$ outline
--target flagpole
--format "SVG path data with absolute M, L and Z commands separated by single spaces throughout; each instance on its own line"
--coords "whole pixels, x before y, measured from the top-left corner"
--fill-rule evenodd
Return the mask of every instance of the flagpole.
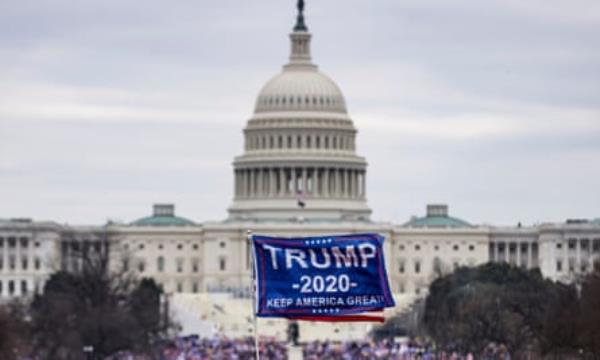
M 257 285 L 256 280 L 255 261 L 256 261 L 253 249 L 252 236 L 252 231 L 247 229 L 247 241 L 249 248 L 251 252 L 252 266 L 252 273 L 251 277 L 252 281 L 252 306 L 253 322 L 254 332 L 255 352 L 256 360 L 260 360 L 259 340 L 258 333 L 258 328 L 256 312 L 256 307 L 257 301 L 256 297 Z

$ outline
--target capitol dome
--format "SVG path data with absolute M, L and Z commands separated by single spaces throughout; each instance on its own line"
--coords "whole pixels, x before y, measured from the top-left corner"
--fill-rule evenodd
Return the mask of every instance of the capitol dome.
M 335 82 L 314 67 L 298 68 L 287 66 L 284 71 L 277 75 L 267 82 L 260 92 L 256 102 L 255 112 L 282 111 L 288 111 L 292 110 L 303 111 L 322 111 L 346 113 L 346 107 L 344 98 L 342 92 Z
M 243 131 L 244 137 L 244 153 L 234 159 L 234 201 L 229 210 L 230 220 L 270 222 L 292 221 L 311 222 L 369 221 L 371 211 L 366 201 L 366 159 L 356 153 L 356 129 L 347 111 L 343 94 L 335 82 L 321 72 L 312 61 L 310 49 L 311 35 L 303 20 L 303 1 L 299 1 L 297 21 L 290 38 L 290 53 L 289 62 L 283 66 L 283 70 L 265 84 L 257 97 L 253 114 Z

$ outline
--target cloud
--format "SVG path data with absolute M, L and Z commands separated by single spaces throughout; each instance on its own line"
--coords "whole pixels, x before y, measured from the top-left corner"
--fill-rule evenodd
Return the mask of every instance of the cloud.
M 179 213 L 198 221 L 224 218 L 231 199 L 233 157 L 242 152 L 242 129 L 251 114 L 259 87 L 280 70 L 289 52 L 287 38 L 295 16 L 292 2 L 184 1 L 168 5 L 156 0 L 140 3 L 132 1 L 41 1 L 0 2 L 0 160 L 0 217 L 26 216 L 78 223 L 98 223 L 110 216 L 130 221 L 148 213 L 152 201 L 177 202 Z M 593 165 L 600 154 L 600 49 L 595 45 L 600 28 L 598 5 L 595 1 L 434 1 L 345 1 L 328 0 L 307 5 L 307 22 L 313 33 L 313 53 L 316 63 L 342 87 L 358 131 L 359 152 L 369 160 L 369 198 L 376 218 L 400 222 L 422 212 L 426 202 L 449 202 L 453 213 L 474 222 L 509 223 L 599 216 L 598 167 Z

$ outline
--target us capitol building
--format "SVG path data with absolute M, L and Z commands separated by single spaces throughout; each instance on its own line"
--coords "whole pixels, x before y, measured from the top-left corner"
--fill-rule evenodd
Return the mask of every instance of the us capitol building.
M 600 220 L 571 220 L 534 226 L 499 227 L 478 225 L 450 216 L 447 205 L 441 204 L 427 205 L 425 215 L 403 223 L 383 223 L 372 220 L 367 200 L 367 160 L 356 152 L 357 130 L 347 110 L 345 99 L 339 87 L 313 63 L 311 53 L 311 34 L 306 25 L 300 4 L 296 23 L 290 36 L 291 48 L 289 61 L 278 74 L 267 82 L 257 96 L 254 112 L 244 128 L 244 152 L 233 161 L 234 190 L 228 218 L 220 222 L 197 222 L 176 215 L 173 204 L 155 204 L 151 215 L 127 224 L 110 224 L 94 227 L 82 227 L 22 219 L 0 220 L 0 300 L 28 296 L 40 290 L 50 274 L 59 269 L 75 271 L 81 267 L 80 260 L 69 255 L 86 246 L 92 249 L 109 248 L 113 267 L 121 266 L 156 280 L 193 315 L 204 312 L 201 320 L 214 319 L 218 314 L 202 305 L 212 302 L 226 305 L 229 312 L 250 311 L 232 299 L 247 301 L 250 287 L 251 263 L 247 232 L 284 236 L 301 236 L 366 232 L 376 232 L 385 236 L 385 252 L 390 283 L 400 305 L 424 295 L 430 282 L 436 277 L 460 266 L 472 266 L 488 262 L 506 262 L 527 268 L 539 268 L 547 278 L 569 282 L 579 274 L 592 271 L 600 260 Z M 224 321 L 220 330 L 232 333 L 246 331 L 244 326 Z M 110 234 L 109 242 L 100 234 Z

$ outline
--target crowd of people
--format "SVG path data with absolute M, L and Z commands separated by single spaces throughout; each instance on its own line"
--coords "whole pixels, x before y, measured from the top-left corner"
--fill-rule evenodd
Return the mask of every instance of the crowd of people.
M 381 341 L 365 340 L 361 341 L 317 341 L 301 343 L 296 347 L 305 360 L 435 360 L 512 360 L 508 350 L 504 345 L 491 344 L 480 354 L 476 355 L 469 353 L 465 354 L 437 349 L 430 344 L 417 341 L 393 341 L 389 340 Z M 251 360 L 256 358 L 254 341 L 252 337 L 233 339 L 220 337 L 210 338 L 199 338 L 197 335 L 177 338 L 162 344 L 154 355 L 138 354 L 128 351 L 123 351 L 104 358 L 104 360 Z M 261 359 L 276 360 L 288 359 L 288 343 L 272 339 L 262 338 L 259 345 Z M 20 360 L 41 360 L 41 358 L 35 357 L 21 357 Z M 88 358 L 98 359 L 92 356 Z
M 430 344 L 412 341 L 377 341 L 359 341 L 336 342 L 330 341 L 316 341 L 299 344 L 304 359 L 311 360 L 376 360 L 380 359 L 399 360 L 472 360 L 476 359 L 493 360 L 511 360 L 508 352 L 504 346 L 489 346 L 481 356 L 443 351 L 434 348 Z M 254 338 L 231 339 L 225 338 L 201 339 L 196 336 L 178 338 L 161 346 L 160 355 L 160 360 L 246 360 L 255 359 Z M 288 358 L 287 343 L 280 341 L 262 338 L 259 347 L 262 359 L 281 360 Z M 106 360 L 148 360 L 146 356 L 137 356 L 130 353 L 119 353 L 105 359 Z
M 455 352 L 450 352 L 438 351 L 428 344 L 423 344 L 418 342 L 396 341 L 357 341 L 341 342 L 318 341 L 305 344 L 303 351 L 304 359 L 313 360 L 320 360 L 324 359 L 337 360 L 374 360 L 379 359 L 402 360 L 473 360 L 474 356 L 471 354 L 462 355 Z
M 255 347 L 253 338 L 232 339 L 224 338 L 200 339 L 194 335 L 189 337 L 179 338 L 171 343 L 166 345 L 162 353 L 164 360 L 206 360 L 210 359 L 219 360 L 246 360 L 255 359 Z M 284 342 L 277 341 L 270 339 L 262 339 L 259 346 L 261 357 L 265 359 L 282 360 L 287 359 L 287 348 Z
M 232 339 L 219 337 L 207 339 L 202 339 L 197 336 L 189 336 L 185 337 L 180 337 L 164 344 L 159 351 L 159 360 L 246 360 L 255 359 L 255 349 L 254 338 L 249 338 Z M 283 360 L 287 358 L 287 347 L 285 342 L 278 341 L 270 339 L 261 339 L 259 346 L 261 359 Z M 150 357 L 143 355 L 138 355 L 128 352 L 121 352 L 108 357 L 104 360 L 149 360 Z

